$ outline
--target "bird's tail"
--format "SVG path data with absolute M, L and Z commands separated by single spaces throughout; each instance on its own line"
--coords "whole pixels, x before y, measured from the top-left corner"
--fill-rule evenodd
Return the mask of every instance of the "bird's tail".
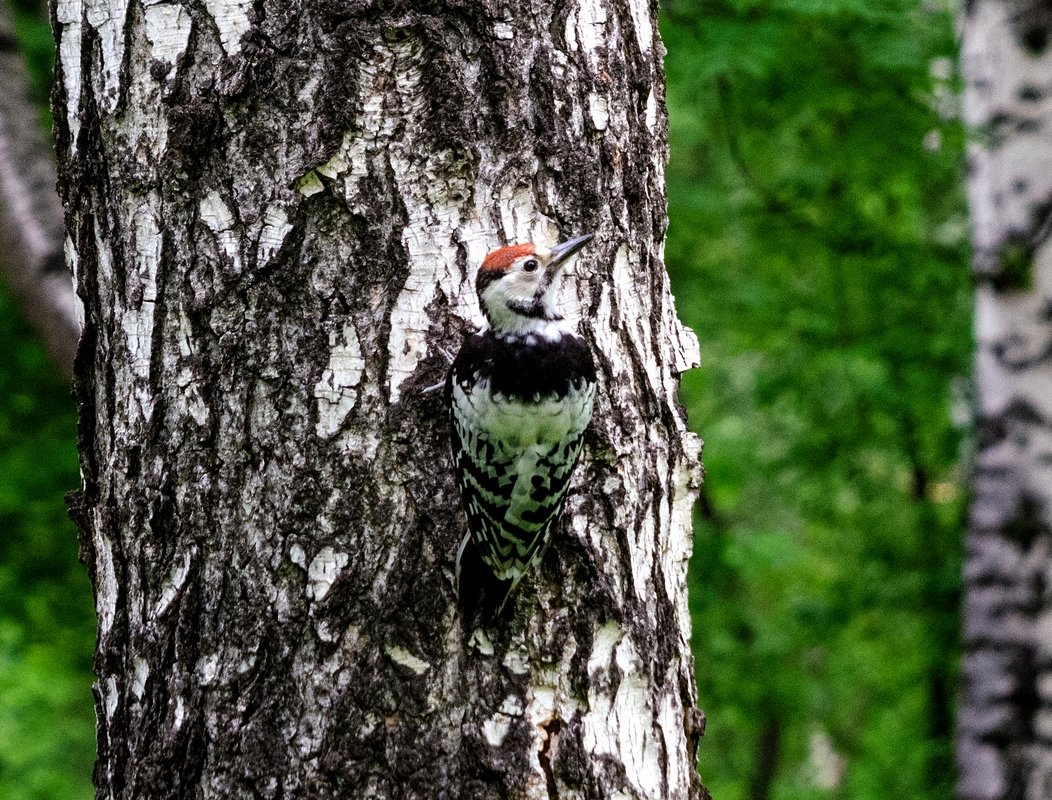
M 477 616 L 484 622 L 489 622 L 501 614 L 519 579 L 503 580 L 494 575 L 492 568 L 481 559 L 478 548 L 468 532 L 464 538 L 458 550 L 455 573 L 456 589 L 465 620 L 471 620 Z

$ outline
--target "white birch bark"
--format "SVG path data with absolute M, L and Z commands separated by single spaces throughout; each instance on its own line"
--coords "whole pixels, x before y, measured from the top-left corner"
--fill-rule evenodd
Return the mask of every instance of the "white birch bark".
M 977 281 L 975 370 L 978 395 L 978 447 L 965 564 L 963 691 L 958 726 L 959 796 L 962 800 L 1039 799 L 1052 797 L 1052 464 L 1052 214 L 1052 15 L 1046 4 L 1025 0 L 974 0 L 965 6 L 962 62 L 966 82 L 965 105 L 967 122 L 978 135 L 969 150 L 969 189 Z
M 126 0 L 59 0 L 53 12 L 60 55 L 56 122 L 72 259 L 86 320 L 77 376 L 84 489 L 74 504 L 92 571 L 100 627 L 97 657 L 98 797 L 696 798 L 704 795 L 693 766 L 704 717 L 696 709 L 685 584 L 700 447 L 677 402 L 678 375 L 697 360 L 696 341 L 677 321 L 662 264 L 666 127 L 655 5 L 643 0 L 583 0 L 562 4 L 462 0 L 445 3 L 206 0 L 205 4 Z M 464 525 L 448 455 L 448 418 L 441 397 L 418 392 L 441 378 L 464 330 L 480 320 L 471 284 L 486 250 L 512 240 L 550 241 L 588 231 L 599 235 L 564 290 L 596 350 L 602 388 L 563 531 L 506 621 L 483 630 L 466 629 L 457 611 L 450 572 Z

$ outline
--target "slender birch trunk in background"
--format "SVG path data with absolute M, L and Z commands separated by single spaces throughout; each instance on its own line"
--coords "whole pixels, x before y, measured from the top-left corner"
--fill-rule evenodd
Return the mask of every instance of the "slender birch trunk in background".
M 662 262 L 666 129 L 660 44 L 651 3 L 644 0 L 385 2 L 58 0 L 53 12 L 59 53 L 56 123 L 72 265 L 85 311 L 85 333 L 76 365 L 84 491 L 73 500 L 95 588 L 100 631 L 96 655 L 99 798 L 696 798 L 704 796 L 693 765 L 703 718 L 696 709 L 685 587 L 700 450 L 677 402 L 678 375 L 696 361 L 696 342 L 676 319 Z M 602 388 L 565 522 L 536 579 L 524 584 L 507 619 L 485 629 L 466 629 L 456 607 L 450 572 L 465 526 L 452 476 L 444 400 L 419 389 L 441 380 L 464 331 L 479 318 L 472 277 L 488 248 L 529 238 L 549 243 L 591 230 L 598 238 L 563 292 L 596 349 Z
M 30 325 L 58 368 L 68 378 L 71 374 L 79 330 L 72 282 L 63 257 L 63 225 L 62 210 L 57 193 L 54 157 L 36 106 L 30 100 L 26 69 L 15 39 L 11 17 L 5 1 L 0 0 L 0 273 Z
M 958 723 L 959 795 L 960 800 L 1039 800 L 1052 797 L 1052 236 L 1052 13 L 1047 4 L 1030 0 L 973 0 L 965 5 L 962 62 L 966 82 L 965 113 L 977 139 L 969 151 L 969 187 L 977 284 L 975 369 L 978 395 L 978 445 L 965 567 L 963 691 Z

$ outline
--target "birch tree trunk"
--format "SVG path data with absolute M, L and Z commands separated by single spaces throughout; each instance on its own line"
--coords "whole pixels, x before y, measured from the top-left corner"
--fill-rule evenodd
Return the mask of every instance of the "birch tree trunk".
M 1052 797 L 1052 352 L 1052 102 L 1052 14 L 1047 3 L 1030 0 L 974 0 L 966 4 L 962 61 L 966 80 L 966 120 L 980 136 L 969 152 L 969 187 L 977 283 L 975 371 L 978 395 L 978 448 L 965 563 L 963 695 L 960 702 L 958 796 L 963 800 L 1040 799 Z
M 76 366 L 84 487 L 73 503 L 95 587 L 100 631 L 96 655 L 99 798 L 696 798 L 704 795 L 693 766 L 704 717 L 696 710 L 685 583 L 700 448 L 677 402 L 678 375 L 696 360 L 696 342 L 676 319 L 662 262 L 666 125 L 655 5 L 643 0 L 584 0 L 562 4 L 460 0 L 446 3 L 208 0 L 194 5 L 150 0 L 59 0 L 53 12 L 60 53 L 55 117 L 72 261 L 86 326 Z M 505 242 L 556 239 L 592 230 L 599 236 L 563 292 L 596 349 L 602 387 L 563 530 L 506 620 L 485 629 L 467 629 L 457 610 L 450 572 L 465 527 L 448 457 L 448 413 L 440 396 L 419 393 L 441 379 L 464 331 L 480 319 L 471 280 L 486 251 Z

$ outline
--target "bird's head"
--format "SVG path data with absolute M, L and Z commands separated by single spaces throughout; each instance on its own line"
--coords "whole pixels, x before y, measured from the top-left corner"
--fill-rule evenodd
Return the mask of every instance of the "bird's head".
M 554 287 L 556 279 L 571 257 L 593 238 L 593 234 L 587 234 L 548 248 L 532 243 L 505 246 L 490 253 L 483 262 L 476 278 L 476 287 L 483 312 L 494 331 L 506 333 L 526 333 L 542 329 L 546 323 L 563 319 L 554 308 Z

